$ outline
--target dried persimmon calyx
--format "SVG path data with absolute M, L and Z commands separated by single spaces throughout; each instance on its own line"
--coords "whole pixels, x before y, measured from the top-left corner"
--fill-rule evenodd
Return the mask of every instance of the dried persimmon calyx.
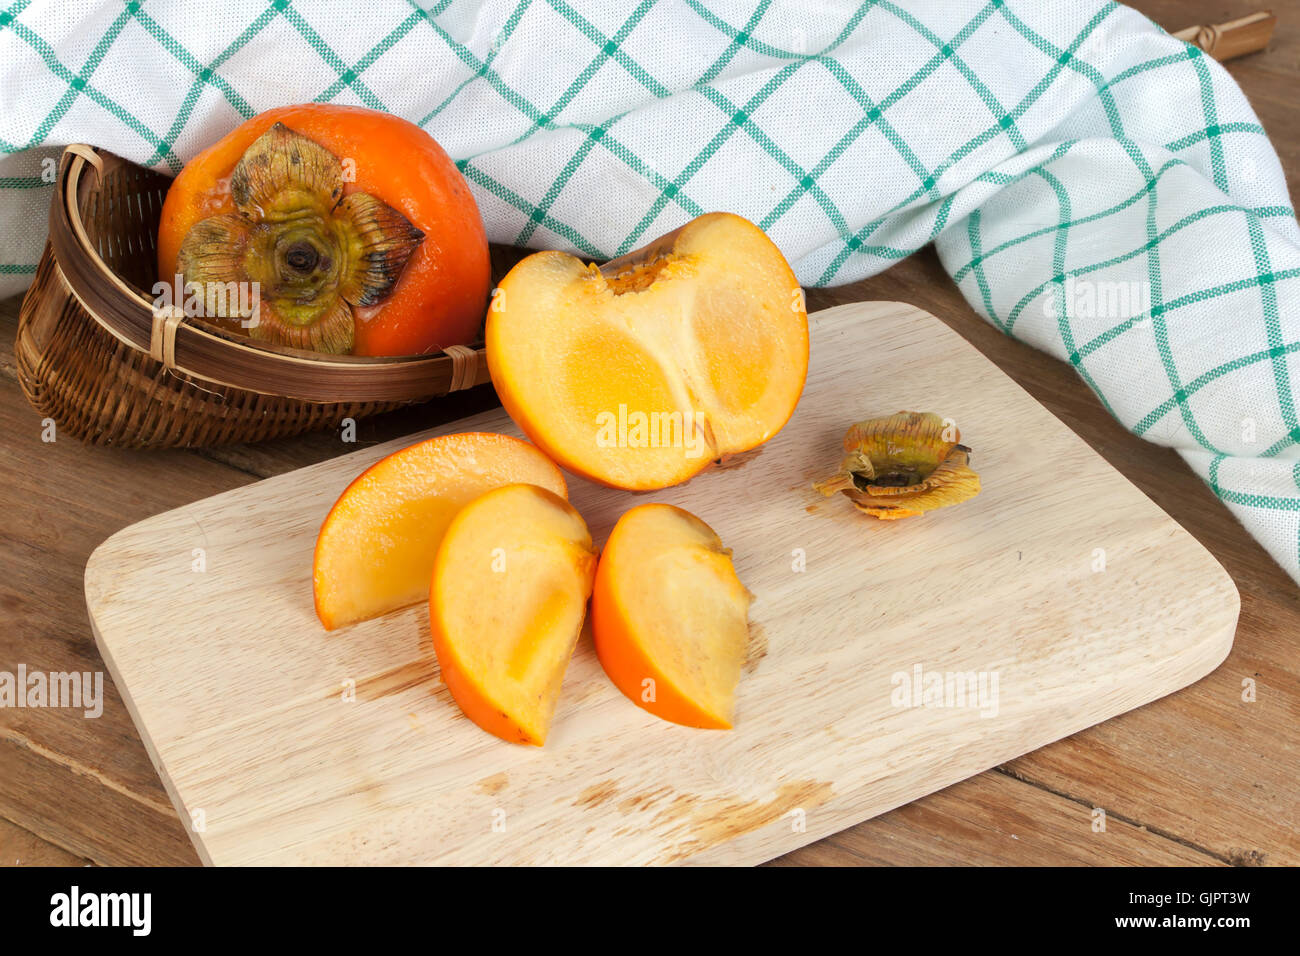
M 858 422 L 847 430 L 843 443 L 846 454 L 836 474 L 814 484 L 814 488 L 827 496 L 842 492 L 864 513 L 885 520 L 908 517 L 955 504 L 975 496 L 980 490 L 980 478 L 969 466 L 971 449 L 960 443 L 960 433 L 954 424 L 933 413 L 903 412 L 890 416 Z

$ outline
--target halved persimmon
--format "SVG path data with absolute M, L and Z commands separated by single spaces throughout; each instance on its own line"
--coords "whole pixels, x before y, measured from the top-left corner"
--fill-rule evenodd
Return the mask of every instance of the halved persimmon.
M 533 445 L 507 435 L 477 432 L 439 436 L 401 450 L 372 465 L 348 486 L 326 516 L 315 545 L 313 576 L 316 614 L 329 630 L 427 600 L 434 559 L 442 536 L 461 507 L 493 488 L 521 482 L 539 485 L 560 496 L 568 496 L 565 481 L 557 466 Z
M 501 403 L 532 441 L 570 471 L 610 486 L 640 490 L 661 488 L 685 481 L 719 459 L 752 449 L 774 436 L 792 414 L 805 382 L 808 360 L 807 316 L 801 288 L 778 248 L 753 223 L 731 213 L 706 214 L 643 249 L 597 268 L 563 252 L 543 251 L 524 259 L 502 280 L 486 323 L 487 358 Z
M 709 526 L 687 511 L 665 504 L 644 504 L 621 516 L 601 554 L 592 599 L 592 630 L 599 659 L 608 676 L 631 701 L 663 719 L 692 727 L 726 729 L 732 727 L 735 691 L 747 651 L 749 593 L 736 576 L 730 553 Z
M 560 496 L 536 485 L 518 484 L 491 490 L 463 508 L 454 518 L 439 547 L 429 590 L 431 632 L 443 680 L 463 712 L 483 729 L 507 741 L 544 745 L 565 671 L 581 631 L 597 565 L 596 553 L 584 519 Z

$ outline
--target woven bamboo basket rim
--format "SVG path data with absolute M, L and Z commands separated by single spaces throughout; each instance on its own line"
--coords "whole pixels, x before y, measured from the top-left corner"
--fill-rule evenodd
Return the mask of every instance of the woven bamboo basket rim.
M 490 382 L 484 347 L 452 346 L 439 353 L 391 357 L 331 356 L 245 339 L 175 309 L 157 309 L 143 291 L 131 286 L 109 267 L 88 235 L 80 212 L 90 173 L 102 176 L 109 169 L 129 162 L 111 153 L 81 143 L 66 147 L 61 164 L 56 200 L 50 206 L 49 239 L 70 293 L 99 326 L 126 345 L 163 363 L 172 372 L 208 383 L 312 403 L 381 403 L 417 401 Z

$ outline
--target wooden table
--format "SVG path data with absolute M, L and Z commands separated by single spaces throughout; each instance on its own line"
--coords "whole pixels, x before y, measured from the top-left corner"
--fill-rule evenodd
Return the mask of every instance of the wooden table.
M 911 302 L 939 316 L 1013 377 L 1209 548 L 1234 577 L 1242 597 L 1235 650 L 1219 669 L 1192 687 L 788 855 L 778 864 L 1298 864 L 1300 852 L 1300 591 L 1173 452 L 1147 444 L 1118 426 L 1069 366 L 1003 336 L 970 311 L 930 249 L 872 279 L 808 295 L 810 310 L 858 300 L 891 299 Z M 12 354 L 18 301 L 0 302 L 0 504 L 5 518 L 0 543 L 0 669 L 104 671 L 88 627 L 82 592 L 82 570 L 93 547 L 126 524 L 197 499 L 353 450 L 331 434 L 204 452 L 137 453 L 84 447 L 72 440 L 42 442 L 41 423 L 19 393 Z M 197 857 L 117 693 L 106 676 L 104 715 L 93 721 L 72 710 L 0 710 L 0 864 L 195 864 Z M 1274 4 L 1282 19 L 1270 50 L 1228 64 L 1270 133 L 1294 188 L 1300 180 L 1300 132 L 1293 120 L 1300 75 L 1300 3 Z M 478 389 L 433 406 L 407 410 L 359 424 L 358 442 L 378 442 L 482 409 L 493 402 L 490 390 Z M 1144 0 L 1133 4 L 1169 28 L 1232 19 L 1257 9 L 1257 2 Z M 1242 682 L 1249 677 L 1258 687 L 1255 702 L 1242 701 Z M 1093 808 L 1107 811 L 1106 832 L 1093 832 Z

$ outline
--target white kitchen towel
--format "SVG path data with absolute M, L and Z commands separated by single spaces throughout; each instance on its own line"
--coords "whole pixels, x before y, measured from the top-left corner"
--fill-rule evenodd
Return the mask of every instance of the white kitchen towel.
M 607 257 L 627 251 L 703 212 L 725 208 L 767 229 L 806 285 L 839 284 L 874 274 L 930 242 L 974 308 L 1004 331 L 1070 362 L 1122 424 L 1154 443 L 1175 447 L 1292 576 L 1300 579 L 1300 422 L 1295 401 L 1300 334 L 1300 234 L 1278 160 L 1244 96 L 1220 66 L 1126 7 L 1098 0 L 869 0 L 865 2 L 502 0 L 327 2 L 323 0 L 18 0 L 0 14 L 0 294 L 13 294 L 29 281 L 42 246 L 52 162 L 66 143 L 87 142 L 170 172 L 245 118 L 271 106 L 315 100 L 365 105 L 403 115 L 427 128 L 453 156 L 475 190 L 491 240 Z

